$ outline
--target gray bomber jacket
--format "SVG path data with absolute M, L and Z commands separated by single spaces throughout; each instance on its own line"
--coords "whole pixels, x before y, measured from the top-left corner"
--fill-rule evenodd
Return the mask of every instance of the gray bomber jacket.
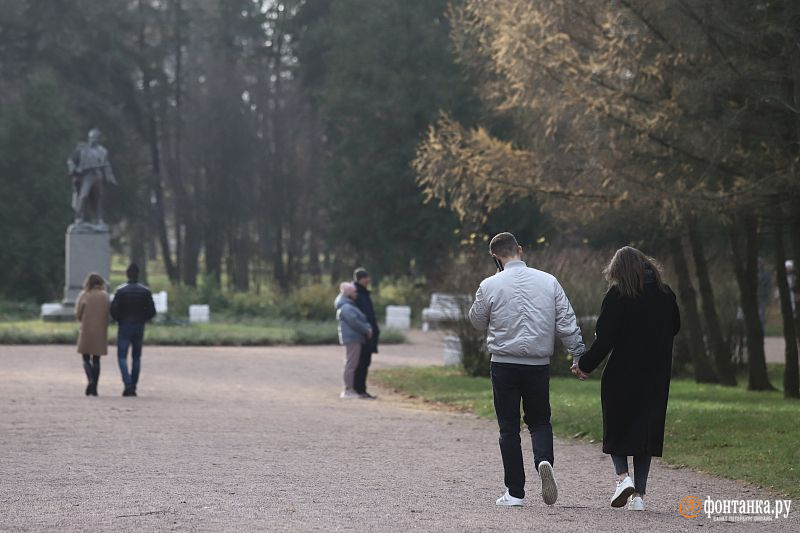
M 509 261 L 504 270 L 482 281 L 469 312 L 469 318 L 475 329 L 487 330 L 487 344 L 493 362 L 539 365 L 549 364 L 554 348 L 555 339 L 557 335 L 576 362 L 585 351 L 584 342 L 572 307 L 563 289 L 554 276 L 545 272 L 529 267 L 522 261 Z

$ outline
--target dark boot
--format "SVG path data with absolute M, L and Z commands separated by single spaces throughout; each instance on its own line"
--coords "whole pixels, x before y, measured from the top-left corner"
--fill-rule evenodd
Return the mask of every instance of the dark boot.
M 94 356 L 93 360 L 93 377 L 92 396 L 98 396 L 98 392 L 97 392 L 101 367 L 100 366 L 100 356 Z
M 90 355 L 86 354 L 83 354 L 83 366 L 87 379 L 88 383 L 85 391 L 85 395 L 88 396 L 92 395 L 92 386 L 95 380 L 94 377 L 94 369 L 91 363 Z

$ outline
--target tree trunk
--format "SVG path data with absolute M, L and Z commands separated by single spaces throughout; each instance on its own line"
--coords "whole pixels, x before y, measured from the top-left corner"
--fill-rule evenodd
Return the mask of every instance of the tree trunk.
M 700 317 L 697 306 L 695 290 L 692 286 L 682 241 L 680 237 L 672 237 L 670 241 L 671 252 L 678 283 L 678 296 L 681 302 L 682 312 L 684 316 L 683 324 L 688 333 L 688 341 L 693 368 L 695 381 L 699 383 L 717 383 L 718 381 L 707 355 L 700 325 Z
M 215 284 L 218 288 L 221 287 L 222 259 L 223 249 L 221 240 L 218 234 L 219 230 L 215 228 L 205 231 L 205 272 L 210 281 Z
M 798 214 L 793 223 L 791 229 L 791 236 L 794 265 L 794 285 L 793 289 L 794 293 L 794 320 L 796 333 L 800 335 L 800 209 L 798 209 Z M 800 344 L 800 336 L 798 341 Z
M 274 236 L 272 254 L 273 274 L 281 289 L 285 291 L 288 290 L 288 281 L 285 270 L 284 261 L 284 250 L 283 227 L 281 223 L 276 219 L 274 229 Z
M 147 255 L 145 241 L 146 230 L 141 222 L 137 221 L 132 224 L 130 231 L 130 262 L 138 265 L 140 270 L 139 275 L 139 282 L 147 284 Z
M 138 6 L 140 17 L 139 51 L 141 55 L 141 68 L 145 106 L 147 113 L 147 134 L 150 150 L 152 172 L 151 177 L 151 190 L 154 196 L 154 212 L 156 227 L 165 267 L 169 280 L 173 283 L 178 283 L 178 274 L 172 259 L 165 218 L 164 197 L 161 179 L 161 159 L 157 123 L 151 88 L 151 75 L 145 38 L 145 17 L 143 1 L 139 0 Z
M 232 238 L 230 244 L 230 253 L 231 263 L 229 272 L 230 276 L 231 284 L 234 290 L 240 292 L 247 292 L 249 289 L 249 273 L 250 249 L 248 241 L 246 237 L 246 232 L 238 231 L 236 235 Z
M 322 270 L 319 257 L 319 249 L 316 234 L 312 229 L 309 238 L 309 260 L 308 267 L 309 273 L 314 281 L 314 282 L 319 283 L 321 279 Z
M 800 363 L 798 359 L 798 353 L 797 334 L 785 266 L 786 256 L 783 231 L 781 226 L 777 224 L 775 239 L 775 262 L 778 290 L 779 290 L 781 311 L 783 322 L 783 332 L 785 344 L 785 365 L 783 381 L 784 396 L 788 398 L 800 398 Z
M 731 227 L 731 243 L 734 256 L 734 264 L 737 282 L 740 292 L 740 299 L 744 320 L 748 359 L 748 390 L 775 390 L 768 378 L 764 347 L 764 334 L 758 311 L 758 223 L 753 215 L 745 215 L 740 222 L 735 223 Z
M 688 227 L 689 231 L 689 239 L 694 261 L 698 285 L 702 300 L 702 309 L 707 329 L 706 337 L 711 351 L 720 383 L 727 386 L 735 386 L 737 383 L 734 366 L 732 362 L 731 354 L 723 336 L 716 307 L 708 266 L 704 253 L 703 239 L 695 219 L 690 219 Z
M 197 287 L 198 265 L 201 242 L 200 227 L 192 221 L 188 221 L 185 227 L 184 242 L 184 249 L 182 257 L 183 262 L 182 269 L 182 275 L 183 283 L 192 287 Z

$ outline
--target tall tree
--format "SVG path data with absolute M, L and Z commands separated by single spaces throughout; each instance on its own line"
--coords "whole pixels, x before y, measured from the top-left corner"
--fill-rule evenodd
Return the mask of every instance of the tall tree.
M 453 233 L 456 223 L 453 216 L 435 206 L 423 204 L 411 165 L 418 139 L 440 108 L 449 108 L 459 116 L 469 116 L 470 93 L 453 61 L 445 11 L 449 2 L 445 0 L 413 0 L 401 3 L 390 0 L 347 0 L 339 2 L 308 3 L 308 9 L 321 10 L 319 4 L 328 4 L 309 31 L 325 49 L 322 77 L 303 72 L 303 64 L 315 69 L 319 59 L 300 54 L 301 76 L 314 87 L 322 115 L 328 147 L 324 196 L 330 222 L 327 239 L 347 256 L 351 269 L 358 262 L 367 262 L 378 272 L 409 273 L 413 271 L 430 273 L 436 267 L 434 258 L 458 242 Z M 420 242 L 436 243 L 437 253 L 432 253 L 429 246 L 419 247 Z

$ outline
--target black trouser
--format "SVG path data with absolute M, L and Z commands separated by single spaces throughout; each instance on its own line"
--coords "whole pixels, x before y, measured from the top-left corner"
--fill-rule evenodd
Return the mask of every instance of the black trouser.
M 536 469 L 542 460 L 554 464 L 553 447 L 553 435 L 550 420 L 551 411 L 549 401 L 549 365 L 528 365 L 491 362 L 491 376 L 495 409 L 500 431 L 499 443 L 504 467 L 504 480 L 510 495 L 519 498 L 524 498 L 525 475 L 520 435 L 520 400 L 524 411 L 524 421 L 530 431 Z
M 88 354 L 83 354 L 83 366 L 89 383 L 95 385 L 98 383 L 101 368 L 100 363 L 100 356 L 91 356 Z
M 634 476 L 635 492 L 643 496 L 646 492 L 646 487 L 651 461 L 651 456 L 645 455 L 633 456 Z M 614 464 L 617 475 L 628 473 L 628 461 L 627 456 L 617 455 L 610 455 Z
M 360 394 L 366 393 L 367 389 L 366 383 L 369 365 L 370 367 L 372 356 L 372 343 L 361 344 L 361 350 L 358 365 L 355 370 L 354 391 Z

